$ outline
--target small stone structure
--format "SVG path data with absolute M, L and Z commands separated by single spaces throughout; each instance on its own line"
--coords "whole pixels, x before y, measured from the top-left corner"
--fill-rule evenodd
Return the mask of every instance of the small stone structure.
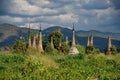
M 30 29 L 30 25 L 29 23 L 28 35 L 28 48 L 32 47 L 31 46 L 31 37 L 30 33 L 31 33 Z
M 104 54 L 109 55 L 113 54 L 112 53 L 111 49 L 112 45 L 111 42 L 111 38 L 112 37 L 108 36 L 108 40 L 106 53 Z
M 88 35 L 87 47 L 89 46 L 93 46 L 93 35 L 92 33 L 89 37 Z
M 39 52 L 43 52 L 44 50 L 43 51 L 42 40 L 42 35 L 41 26 L 40 24 L 40 28 L 38 38 L 38 50 Z
M 68 54 L 78 54 L 79 52 L 77 48 L 76 49 L 75 39 L 75 35 L 74 24 L 73 24 L 72 37 L 72 45 L 71 46 Z

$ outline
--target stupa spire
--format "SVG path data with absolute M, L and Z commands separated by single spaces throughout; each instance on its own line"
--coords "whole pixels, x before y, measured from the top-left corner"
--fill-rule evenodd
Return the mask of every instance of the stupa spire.
M 32 47 L 35 48 L 36 48 L 36 34 L 34 34 L 33 39 L 33 43 Z
M 53 39 L 52 35 L 51 38 L 51 47 L 54 48 Z
M 108 37 L 108 41 L 107 46 L 106 55 L 111 55 L 112 53 L 111 49 L 112 45 L 111 43 L 111 39 L 110 34 Z
M 87 45 L 88 46 L 93 46 L 93 35 L 92 32 L 90 36 L 88 36 Z
M 69 51 L 69 54 L 78 54 L 79 52 L 77 48 L 76 49 L 75 38 L 75 33 L 74 29 L 74 25 L 73 23 L 72 35 L 72 44 Z
M 68 43 L 68 36 L 66 36 L 66 46 Z
M 90 44 L 90 42 L 89 37 L 88 35 L 87 44 L 87 48 Z
M 32 47 L 31 46 L 31 33 L 30 29 L 30 25 L 29 23 L 28 35 L 28 48 Z
M 41 29 L 41 25 L 40 23 L 40 28 L 38 38 L 38 50 L 41 52 L 43 52 L 42 39 L 42 33 Z

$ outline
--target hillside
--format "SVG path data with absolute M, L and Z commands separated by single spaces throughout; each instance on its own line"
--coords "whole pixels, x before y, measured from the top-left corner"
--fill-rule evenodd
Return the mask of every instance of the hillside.
M 29 54 L 29 55 L 11 54 L 12 53 L 1 54 L 0 52 L 0 80 L 119 80 L 120 78 L 120 59 L 120 55 L 113 56 L 109 57 L 104 55 L 105 54 L 93 55 L 86 55 L 82 54 L 76 55 L 41 55 L 37 53 L 34 53 L 34 55 Z
M 0 47 L 5 47 L 9 46 L 15 42 L 15 40 L 19 39 L 20 34 L 22 34 L 26 39 L 27 36 L 28 28 L 21 28 L 14 25 L 9 24 L 5 23 L 4 24 L 0 24 Z M 22 31 L 22 32 L 21 33 L 21 31 Z
M 112 44 L 116 45 L 119 51 L 120 51 L 120 34 L 118 33 L 103 32 L 92 30 L 93 31 L 76 31 L 76 39 L 80 45 L 86 46 L 87 42 L 87 36 L 90 35 L 91 32 L 94 34 L 94 43 L 95 47 L 100 48 L 101 51 L 104 51 L 106 47 L 107 41 L 107 39 L 106 39 L 108 35 L 111 35 L 113 40 L 112 39 Z M 22 35 L 26 38 L 27 38 L 27 34 L 28 30 L 27 28 L 21 28 L 14 25 L 8 24 L 4 23 L 6 24 L 0 24 L 0 47 L 5 47 L 10 45 L 13 44 L 16 39 L 19 39 L 20 31 L 22 31 Z M 45 39 L 47 40 L 48 34 L 54 30 L 58 29 L 59 27 L 59 26 L 52 26 L 54 27 L 50 27 L 44 30 L 43 30 L 42 34 L 43 33 Z M 69 40 L 71 40 L 71 30 L 67 28 L 60 27 L 61 28 L 61 31 L 64 35 L 63 41 L 64 41 L 66 36 L 68 36 Z M 37 30 L 32 30 L 32 32 L 35 31 Z

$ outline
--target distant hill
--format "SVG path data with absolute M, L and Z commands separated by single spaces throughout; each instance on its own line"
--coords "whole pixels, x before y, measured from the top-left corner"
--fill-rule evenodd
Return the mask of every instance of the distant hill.
M 20 31 L 22 31 L 22 35 L 25 37 L 27 37 L 27 30 L 29 29 L 25 28 L 21 28 L 14 25 L 9 24 L 5 23 L 4 24 L 0 24 L 0 47 L 5 47 L 10 45 L 14 43 L 15 41 L 15 40 L 19 39 Z
M 120 51 L 120 33 L 113 33 L 107 32 L 103 32 L 92 30 L 90 31 L 76 31 L 76 39 L 80 45 L 86 46 L 87 42 L 87 36 L 91 34 L 89 33 L 93 33 L 94 35 L 94 46 L 98 48 L 100 48 L 101 51 L 104 51 L 106 47 L 107 41 L 107 36 L 110 35 L 111 35 L 113 40 L 112 39 L 112 44 L 116 45 L 119 51 Z M 25 39 L 27 38 L 27 34 L 28 30 L 27 28 L 21 28 L 14 25 L 9 24 L 5 23 L 6 24 L 0 24 L 0 47 L 5 47 L 10 45 L 14 43 L 16 39 L 19 39 L 20 31 L 22 31 L 22 35 L 26 38 Z M 68 36 L 68 37 L 70 41 L 72 37 L 71 34 L 71 30 L 67 28 L 65 28 L 58 26 L 52 26 L 54 27 L 50 27 L 44 30 L 43 30 L 42 34 L 43 33 L 45 39 L 47 40 L 48 34 L 55 30 L 59 28 L 61 29 L 61 31 L 64 35 L 63 41 L 64 41 L 66 36 Z M 31 32 L 33 33 L 38 30 L 35 30 L 31 29 Z

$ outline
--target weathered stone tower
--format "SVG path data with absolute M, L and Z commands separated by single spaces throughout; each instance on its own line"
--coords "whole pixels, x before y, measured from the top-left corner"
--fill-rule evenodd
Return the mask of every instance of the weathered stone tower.
M 75 39 L 75 35 L 74 24 L 73 24 L 72 37 L 72 45 L 71 46 L 68 54 L 78 54 L 79 52 L 77 48 L 76 47 Z
M 19 36 L 21 37 L 19 37 L 21 41 L 23 39 L 22 34 L 22 28 L 20 28 L 20 35 Z
M 87 47 L 89 46 L 93 46 L 93 35 L 92 33 L 89 37 L 88 35 Z
M 68 42 L 68 36 L 66 36 L 66 42 L 65 42 L 67 46 Z
M 87 46 L 88 47 L 90 43 L 89 37 L 88 35 Z
M 51 47 L 54 48 L 53 39 L 53 37 L 51 37 Z
M 41 26 L 40 24 L 40 28 L 38 38 L 38 50 L 39 52 L 43 52 L 44 50 L 43 51 L 42 40 L 42 35 Z
M 111 48 L 112 46 L 111 42 L 111 38 L 112 37 L 108 36 L 108 41 L 107 46 L 106 55 L 111 55 L 112 53 Z
M 32 47 L 31 46 L 31 34 L 29 33 L 31 33 L 30 29 L 30 25 L 29 23 L 28 35 L 28 48 Z
M 34 34 L 33 38 L 33 42 L 32 47 L 35 48 L 36 48 L 36 34 Z
M 61 43 L 61 40 L 60 38 L 59 47 L 60 49 L 62 45 Z M 61 33 L 61 30 L 59 26 L 58 31 L 58 33 Z

